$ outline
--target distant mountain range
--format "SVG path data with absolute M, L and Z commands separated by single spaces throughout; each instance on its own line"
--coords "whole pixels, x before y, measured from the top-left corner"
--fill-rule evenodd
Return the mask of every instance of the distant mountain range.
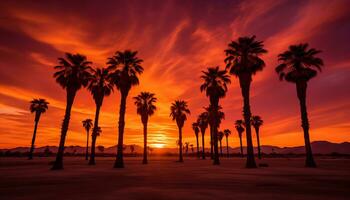
M 311 143 L 312 149 L 314 154 L 329 154 L 333 153 L 346 154 L 350 154 L 350 142 L 337 143 L 333 143 L 326 141 L 315 141 Z M 304 146 L 288 147 L 283 147 L 264 145 L 261 148 L 262 152 L 268 154 L 274 153 L 281 154 L 303 154 L 305 151 Z M 167 153 L 171 154 L 178 153 L 178 148 L 152 148 L 152 154 L 163 154 Z M 82 154 L 85 153 L 85 147 L 77 146 L 68 146 L 65 148 L 65 152 L 70 153 Z M 43 146 L 35 149 L 35 153 L 43 153 L 49 151 L 56 154 L 58 147 L 56 146 Z M 143 153 L 143 147 L 136 145 L 125 145 L 124 153 L 131 153 L 131 146 L 135 147 L 134 148 L 134 153 Z M 5 151 L 25 153 L 29 151 L 29 147 L 15 147 L 17 148 L 5 149 L 0 149 L 1 152 L 7 152 Z M 102 148 L 96 148 L 96 153 L 101 153 L 114 154 L 116 151 L 116 145 L 111 147 L 105 148 L 102 151 Z M 238 147 L 229 147 L 229 153 L 240 153 L 240 148 Z M 226 153 L 226 146 L 223 146 L 223 152 Z M 206 152 L 210 152 L 210 149 L 206 147 Z M 191 148 L 189 146 L 189 152 L 192 152 Z M 246 148 L 244 146 L 243 151 L 246 152 Z M 194 151 L 196 151 L 196 147 L 194 147 Z M 257 150 L 255 147 L 255 153 Z

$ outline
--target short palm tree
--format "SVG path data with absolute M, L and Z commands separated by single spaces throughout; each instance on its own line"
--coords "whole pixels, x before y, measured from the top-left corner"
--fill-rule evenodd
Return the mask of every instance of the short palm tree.
M 292 83 L 296 84 L 297 95 L 299 100 L 301 115 L 302 127 L 304 132 L 304 136 L 306 153 L 306 167 L 317 167 L 313 157 L 310 141 L 309 134 L 309 124 L 307 111 L 306 104 L 306 97 L 307 85 L 308 81 L 316 76 L 318 71 L 320 71 L 324 64 L 322 59 L 316 56 L 320 51 L 313 48 L 308 48 L 308 44 L 300 44 L 298 45 L 291 45 L 288 50 L 278 55 L 278 60 L 282 63 L 276 67 L 276 72 L 279 74 L 280 80 L 285 80 Z
M 147 130 L 148 118 L 153 115 L 156 110 L 156 106 L 154 104 L 156 103 L 157 99 L 153 93 L 147 92 L 141 92 L 138 96 L 134 97 L 136 108 L 137 106 L 137 112 L 141 117 L 141 121 L 143 125 L 144 141 L 144 147 L 143 160 L 142 164 L 146 164 L 148 163 L 147 154 Z
M 240 147 L 241 155 L 243 158 L 243 152 L 242 139 L 242 135 L 245 130 L 244 127 L 244 121 L 242 120 L 236 120 L 235 125 L 236 130 L 237 130 L 240 141 Z
M 129 92 L 132 87 L 139 84 L 139 80 L 138 76 L 143 72 L 143 68 L 141 64 L 144 60 L 137 58 L 137 51 L 126 50 L 122 52 L 118 50 L 113 57 L 111 57 L 107 63 L 109 65 L 109 69 L 112 70 L 111 77 L 118 90 L 120 91 L 121 97 L 120 107 L 119 114 L 118 137 L 118 143 L 116 159 L 114 166 L 116 168 L 124 168 L 123 155 L 123 144 L 125 121 L 126 103 L 127 97 Z
M 252 139 L 250 121 L 251 116 L 250 103 L 250 87 L 252 80 L 252 76 L 256 74 L 258 71 L 262 71 L 265 66 L 265 62 L 259 57 L 268 51 L 264 49 L 263 41 L 257 41 L 255 36 L 251 37 L 240 37 L 237 41 L 233 41 L 228 45 L 228 49 L 225 50 L 226 56 L 227 56 L 225 60 L 226 65 L 226 69 L 229 69 L 231 74 L 235 75 L 239 80 L 242 94 L 243 98 L 243 108 L 244 120 L 246 124 L 247 151 L 247 157 L 246 168 L 256 168 Z
M 184 144 L 186 154 L 187 156 L 188 152 L 190 143 L 189 142 L 185 142 L 185 146 Z
M 231 133 L 232 132 L 228 129 L 225 129 L 223 132 L 226 138 L 226 145 L 227 157 L 229 157 L 229 149 L 228 146 L 229 148 L 228 143 L 228 138 Z
M 194 122 L 193 124 L 192 122 L 192 128 L 194 132 L 196 137 L 197 151 L 197 155 L 198 159 L 200 157 L 199 152 L 199 142 L 198 138 L 199 134 L 200 131 L 198 122 Z
M 59 65 L 55 67 L 56 72 L 54 73 L 54 77 L 56 81 L 62 88 L 66 90 L 67 98 L 65 114 L 64 119 L 62 124 L 60 141 L 57 154 L 56 159 L 53 165 L 52 169 L 55 170 L 63 169 L 63 160 L 64 148 L 66 136 L 68 130 L 71 112 L 73 104 L 77 91 L 83 87 L 86 87 L 91 76 L 92 68 L 89 66 L 93 63 L 87 60 L 86 56 L 80 54 L 76 54 L 66 53 L 64 58 L 59 58 Z
M 214 141 L 214 160 L 213 165 L 220 165 L 218 149 L 218 140 L 217 136 L 219 123 L 219 99 L 224 98 L 226 94 L 227 90 L 227 84 L 230 84 L 230 80 L 229 76 L 225 70 L 220 70 L 218 66 L 216 67 L 208 68 L 207 71 L 202 71 L 203 75 L 202 74 L 201 78 L 204 82 L 200 87 L 201 92 L 205 92 L 209 98 L 210 102 L 210 106 L 212 111 L 209 123 L 213 131 L 212 133 Z
M 97 68 L 97 69 L 93 71 L 92 76 L 89 81 L 88 89 L 93 97 L 93 98 L 95 102 L 96 109 L 95 114 L 94 127 L 92 133 L 92 138 L 91 151 L 90 156 L 89 165 L 95 165 L 95 148 L 99 123 L 100 110 L 102 106 L 103 102 L 105 96 L 109 96 L 113 91 L 113 84 L 111 79 L 109 70 L 105 68 Z
M 223 155 L 222 144 L 222 140 L 224 136 L 224 132 L 220 131 L 218 133 L 218 138 L 220 145 L 220 154 L 221 158 Z
M 42 113 L 45 113 L 48 108 L 48 104 L 50 104 L 44 99 L 38 98 L 40 99 L 34 99 L 31 101 L 30 102 L 30 111 L 31 113 L 35 113 L 35 117 L 34 122 L 35 122 L 31 145 L 30 151 L 28 157 L 29 160 L 33 159 L 34 146 L 35 142 L 37 129 L 39 120 Z
M 184 123 L 187 119 L 187 114 L 190 114 L 190 110 L 188 109 L 188 105 L 186 101 L 182 100 L 177 100 L 171 105 L 170 110 L 170 117 L 173 118 L 171 119 L 176 121 L 179 131 L 179 138 L 178 142 L 179 146 L 179 162 L 183 162 L 182 147 L 183 147 L 182 138 L 182 129 L 184 125 Z
M 197 120 L 198 126 L 200 129 L 202 137 L 202 159 L 205 159 L 205 132 L 208 126 L 208 119 L 209 121 L 208 117 L 208 113 L 206 112 L 204 112 L 199 115 Z
M 259 132 L 260 126 L 264 125 L 263 124 L 263 121 L 260 116 L 259 116 L 255 115 L 257 116 L 252 116 L 251 119 L 251 124 L 254 128 L 256 133 L 257 140 L 258 152 L 258 158 L 261 159 L 261 152 Z
M 88 160 L 89 150 L 89 134 L 90 130 L 92 127 L 93 126 L 92 119 L 88 119 L 90 118 L 86 119 L 83 121 L 82 122 L 84 128 L 85 128 L 87 136 L 86 151 L 85 159 Z
M 210 128 L 210 135 L 211 153 L 211 158 L 214 159 L 213 146 L 214 148 L 214 134 L 213 136 L 214 131 L 214 127 L 217 129 L 220 127 L 221 122 L 225 117 L 225 116 L 224 112 L 220 111 L 222 110 L 222 107 L 219 105 L 216 112 L 213 106 L 209 105 L 208 107 L 204 107 L 205 110 L 207 114 L 208 118 L 208 120 Z M 215 126 L 214 125 L 210 123 L 213 122 L 213 118 L 215 120 L 217 120 L 217 124 Z M 217 116 L 215 118 L 213 114 L 213 113 L 217 112 Z M 218 141 L 215 142 L 218 143 Z

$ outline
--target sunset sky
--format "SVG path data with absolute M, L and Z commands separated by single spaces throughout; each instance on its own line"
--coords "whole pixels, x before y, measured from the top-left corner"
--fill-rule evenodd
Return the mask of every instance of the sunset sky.
M 34 123 L 34 115 L 29 113 L 29 101 L 33 98 L 45 98 L 50 102 L 49 109 L 41 118 L 37 135 L 36 146 L 58 145 L 65 106 L 65 92 L 53 79 L 53 68 L 57 63 L 57 58 L 63 56 L 65 52 L 85 54 L 95 67 L 104 67 L 107 59 L 116 51 L 128 49 L 137 50 L 140 58 L 144 60 L 144 72 L 140 78 L 140 85 L 131 89 L 127 104 L 125 136 L 125 143 L 142 145 L 143 141 L 141 122 L 131 98 L 142 91 L 156 92 L 158 111 L 149 119 L 149 142 L 152 147 L 175 147 L 178 134 L 176 125 L 169 117 L 169 109 L 171 102 L 177 99 L 183 99 L 189 102 L 191 114 L 185 124 L 184 133 L 184 140 L 195 144 L 195 137 L 190 125 L 203 110 L 202 107 L 208 105 L 208 99 L 199 91 L 201 71 L 212 66 L 224 66 L 224 50 L 229 42 L 241 36 L 257 35 L 258 40 L 263 40 L 269 53 L 262 57 L 266 63 L 265 70 L 254 76 L 251 91 L 251 107 L 253 114 L 261 115 L 265 123 L 261 130 L 261 144 L 266 145 L 291 146 L 303 145 L 303 137 L 300 124 L 299 107 L 296 95 L 295 85 L 285 82 L 280 82 L 274 70 L 277 63 L 277 55 L 292 44 L 307 42 L 313 47 L 322 50 L 320 57 L 324 59 L 325 65 L 323 72 L 309 83 L 308 94 L 308 106 L 312 140 L 326 140 L 334 142 L 350 141 L 350 1 L 294 1 L 277 0 L 273 1 L 235 1 L 231 0 L 209 1 L 165 1 L 161 0 L 137 1 L 8 1 L 2 0 L 0 7 L 0 148 L 5 148 L 30 145 Z M 86 134 L 80 122 L 85 119 L 94 117 L 95 107 L 91 95 L 84 88 L 78 92 L 73 109 L 66 145 L 85 145 Z M 105 99 L 101 114 L 100 123 L 103 132 L 97 140 L 97 145 L 111 146 L 117 144 L 117 125 L 120 97 L 117 90 L 115 93 Z M 237 79 L 233 77 L 226 97 L 221 101 L 226 117 L 220 129 L 228 128 L 233 131 L 230 141 L 230 146 L 238 146 L 238 137 L 233 125 L 235 120 L 242 117 L 242 99 Z

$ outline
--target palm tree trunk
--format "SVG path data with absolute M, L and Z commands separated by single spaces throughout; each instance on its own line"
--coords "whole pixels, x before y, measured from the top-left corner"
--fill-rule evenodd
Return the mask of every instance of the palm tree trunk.
M 98 131 L 99 123 L 99 118 L 100 110 L 102 103 L 100 104 L 96 104 L 96 108 L 95 117 L 94 126 L 92 134 L 92 141 L 91 148 L 90 159 L 88 164 L 91 165 L 95 165 L 95 148 Z
M 97 136 L 95 135 L 94 134 L 95 131 L 93 131 L 92 141 L 90 142 L 92 142 L 91 147 L 90 157 L 88 165 L 93 165 L 97 164 L 95 162 L 95 148 Z
M 56 157 L 56 159 L 51 169 L 54 170 L 58 170 L 63 169 L 63 157 L 65 145 L 65 140 L 69 125 L 71 110 L 73 105 L 74 99 L 76 95 L 76 90 L 68 89 L 67 90 L 67 102 L 64 119 L 62 125 L 61 130 L 61 134 L 60 141 L 57 154 Z
M 30 151 L 28 157 L 29 160 L 32 160 L 33 158 L 34 147 L 36 136 L 37 128 L 41 113 L 39 112 L 38 112 L 34 115 L 36 115 L 35 118 L 35 123 L 34 130 L 32 138 L 31 146 Z
M 316 164 L 313 157 L 312 150 L 310 142 L 309 133 L 309 126 L 307 110 L 306 105 L 306 95 L 307 83 L 305 82 L 297 82 L 296 84 L 297 90 L 298 100 L 299 98 L 302 125 L 303 130 L 304 134 L 305 147 L 306 153 L 306 157 L 305 166 L 315 168 L 316 166 Z
M 261 150 L 260 143 L 259 132 L 259 128 L 257 127 L 256 126 L 255 130 L 257 138 L 258 153 L 258 159 L 261 159 Z
M 244 157 L 243 151 L 242 140 L 242 136 L 239 136 L 240 140 L 240 145 L 241 157 Z
M 205 137 L 205 132 L 202 132 L 202 159 L 205 159 L 205 138 L 204 135 Z
M 87 136 L 86 151 L 85 160 L 88 160 L 89 154 L 89 130 L 87 130 Z
M 252 140 L 251 129 L 250 120 L 251 116 L 250 105 L 250 99 L 249 95 L 250 91 L 251 75 L 249 74 L 243 74 L 239 76 L 240 85 L 243 98 L 244 102 L 243 110 L 245 123 L 246 128 L 247 148 L 247 155 L 246 168 L 255 168 L 257 167 L 255 162 L 253 145 Z
M 220 165 L 219 157 L 218 144 L 218 139 L 217 132 L 218 134 L 217 126 L 215 125 L 213 134 L 214 144 L 214 159 L 213 164 L 216 165 Z
M 196 135 L 197 151 L 197 157 L 200 158 L 199 148 L 199 144 L 198 133 Z
M 226 147 L 227 153 L 227 157 L 229 157 L 229 153 L 228 142 L 228 137 L 226 137 Z
M 145 123 L 143 123 L 144 140 L 144 147 L 143 158 L 143 162 L 141 163 L 146 164 L 148 163 L 147 154 L 147 122 Z
M 119 117 L 119 121 L 118 132 L 119 130 L 118 136 L 118 140 L 117 151 L 116 160 L 114 166 L 114 168 L 124 168 L 123 155 L 123 139 L 124 133 L 125 119 L 126 105 L 126 101 L 128 93 L 128 91 L 123 91 L 125 92 L 121 92 L 121 99 Z
M 182 142 L 182 127 L 179 127 L 179 162 L 183 162 L 182 147 L 183 147 Z

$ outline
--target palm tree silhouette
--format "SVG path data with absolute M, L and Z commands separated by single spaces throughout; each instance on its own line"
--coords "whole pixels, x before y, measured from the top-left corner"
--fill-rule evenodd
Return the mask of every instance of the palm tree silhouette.
M 241 155 L 243 158 L 243 153 L 242 138 L 242 134 L 245 130 L 243 126 L 244 126 L 244 121 L 242 120 L 236 120 L 235 123 L 235 127 L 238 133 L 240 141 L 240 147 Z
M 148 163 L 147 156 L 147 125 L 149 116 L 153 115 L 156 110 L 156 106 L 153 104 L 157 102 L 157 98 L 153 97 L 155 96 L 155 94 L 148 92 L 141 92 L 138 96 L 134 97 L 136 108 L 137 106 L 137 115 L 138 113 L 141 117 L 141 121 L 143 125 L 144 141 L 144 145 L 143 162 L 141 163 L 146 164 Z
M 184 125 L 184 123 L 187 119 L 187 114 L 190 114 L 190 110 L 188 108 L 187 102 L 183 100 L 177 100 L 171 105 L 170 110 L 170 117 L 172 117 L 172 120 L 175 120 L 177 124 L 179 131 L 179 138 L 178 142 L 179 148 L 179 162 L 183 162 L 182 147 L 183 147 L 182 140 L 182 129 Z
M 207 96 L 209 97 L 212 117 L 210 117 L 209 123 L 213 131 L 212 133 L 214 141 L 214 160 L 213 165 L 220 165 L 218 150 L 218 140 L 217 135 L 219 123 L 219 99 L 225 97 L 227 90 L 227 86 L 230 82 L 230 79 L 225 70 L 220 70 L 218 66 L 216 67 L 208 68 L 207 71 L 202 71 L 203 75 L 202 74 L 201 78 L 204 82 L 200 87 L 201 92 L 205 91 Z
M 225 117 L 225 116 L 224 112 L 220 111 L 222 110 L 222 107 L 220 105 L 215 109 L 213 106 L 209 105 L 208 107 L 204 107 L 204 108 L 206 111 L 208 118 L 209 125 L 211 130 L 211 140 L 210 142 L 212 147 L 215 145 L 214 142 L 215 141 L 216 141 L 216 146 L 218 146 L 218 139 L 214 140 L 214 136 L 212 133 L 214 133 L 214 129 L 216 129 L 216 133 L 220 126 L 221 122 Z M 215 164 L 215 160 L 213 154 L 212 152 L 212 154 L 214 161 L 214 166 Z M 215 125 L 213 125 L 214 123 L 215 120 L 217 124 Z M 217 114 L 214 114 L 215 113 Z
M 198 136 L 200 131 L 198 122 L 194 122 L 193 124 L 192 122 L 192 128 L 194 132 L 196 137 L 197 151 L 197 155 L 198 159 L 200 157 L 199 150 L 199 143 Z
M 94 127 L 92 133 L 92 140 L 90 158 L 88 165 L 95 165 L 95 148 L 97 136 L 97 133 L 99 125 L 99 120 L 100 110 L 102 106 L 103 102 L 105 96 L 109 96 L 113 91 L 113 84 L 111 79 L 109 70 L 105 68 L 98 68 L 95 70 L 93 70 L 92 76 L 89 81 L 88 89 L 93 97 L 93 98 L 95 102 L 96 109 L 95 114 Z
M 229 153 L 228 142 L 228 138 L 231 133 L 232 132 L 228 129 L 225 129 L 223 132 L 226 138 L 226 145 L 227 157 L 229 157 Z
M 62 88 L 66 90 L 67 97 L 66 102 L 67 100 L 64 119 L 62 124 L 60 141 L 58 150 L 55 161 L 53 165 L 52 169 L 55 170 L 63 169 L 63 157 L 65 141 L 66 135 L 68 130 L 71 111 L 76 94 L 79 89 L 88 85 L 88 81 L 91 75 L 92 68 L 89 66 L 93 63 L 87 60 L 86 56 L 80 54 L 76 54 L 66 53 L 65 56 L 67 58 L 58 58 L 59 62 L 59 65 L 55 67 L 56 72 L 54 73 L 54 77 L 56 81 Z
M 222 157 L 223 156 L 222 145 L 222 140 L 224 136 L 224 133 L 221 131 L 219 131 L 218 134 L 218 139 L 220 143 L 220 156 Z
M 244 104 L 243 108 L 244 120 L 246 124 L 247 150 L 247 157 L 246 168 L 256 168 L 252 139 L 250 121 L 251 116 L 250 105 L 250 99 L 249 95 L 250 91 L 250 86 L 252 81 L 252 77 L 256 72 L 261 71 L 265 67 L 265 63 L 259 56 L 268 52 L 264 48 L 263 42 L 255 40 L 255 36 L 250 37 L 240 37 L 237 41 L 233 41 L 228 45 L 228 49 L 225 50 L 226 56 L 227 56 L 225 60 L 226 65 L 226 69 L 230 69 L 230 73 L 238 77 L 239 79 Z
M 30 102 L 30 112 L 33 113 L 35 112 L 35 117 L 34 122 L 35 122 L 31 145 L 30 151 L 28 157 L 29 160 L 32 160 L 33 158 L 34 147 L 36 136 L 37 129 L 39 120 L 42 113 L 45 113 L 48 108 L 48 104 L 50 104 L 44 99 L 38 98 L 40 99 L 34 99 L 31 101 Z
M 257 138 L 258 154 L 258 158 L 261 159 L 261 150 L 260 143 L 259 130 L 260 126 L 264 125 L 263 124 L 263 121 L 260 116 L 256 115 L 257 116 L 252 116 L 251 119 L 251 124 L 254 128 L 256 133 Z
M 205 139 L 204 135 L 205 137 L 205 132 L 208 126 L 209 121 L 208 117 L 208 113 L 206 112 L 201 113 L 198 117 L 197 122 L 201 132 L 202 138 L 202 159 L 205 159 Z
M 185 142 L 185 147 L 184 145 L 186 154 L 187 156 L 188 152 L 188 151 L 190 143 L 189 142 Z
M 275 70 L 279 74 L 280 80 L 284 79 L 288 82 L 295 83 L 300 106 L 301 118 L 304 135 L 306 154 L 306 167 L 317 167 L 313 157 L 310 141 L 309 134 L 309 124 L 307 111 L 306 104 L 306 100 L 307 82 L 311 79 L 317 76 L 317 71 L 321 71 L 321 68 L 324 64 L 322 59 L 315 56 L 321 52 L 313 48 L 308 48 L 308 43 L 304 44 L 294 45 L 289 46 L 288 50 L 278 55 L 278 60 L 282 63 L 277 66 Z
M 137 58 L 137 51 L 126 50 L 123 52 L 117 51 L 113 57 L 111 57 L 107 63 L 109 65 L 109 69 L 112 70 L 111 77 L 114 83 L 121 94 L 121 98 L 119 114 L 118 137 L 118 143 L 116 159 L 114 166 L 116 168 L 124 168 L 123 155 L 123 142 L 125 122 L 126 102 L 128 94 L 132 86 L 138 85 L 139 83 L 138 75 L 139 75 L 143 72 L 143 68 L 141 64 L 144 60 Z
M 92 119 L 88 119 L 90 118 L 86 119 L 83 121 L 82 122 L 84 128 L 85 128 L 87 136 L 86 151 L 85 159 L 88 160 L 88 155 L 89 143 L 88 145 L 89 141 L 89 132 L 92 126 L 93 126 Z

